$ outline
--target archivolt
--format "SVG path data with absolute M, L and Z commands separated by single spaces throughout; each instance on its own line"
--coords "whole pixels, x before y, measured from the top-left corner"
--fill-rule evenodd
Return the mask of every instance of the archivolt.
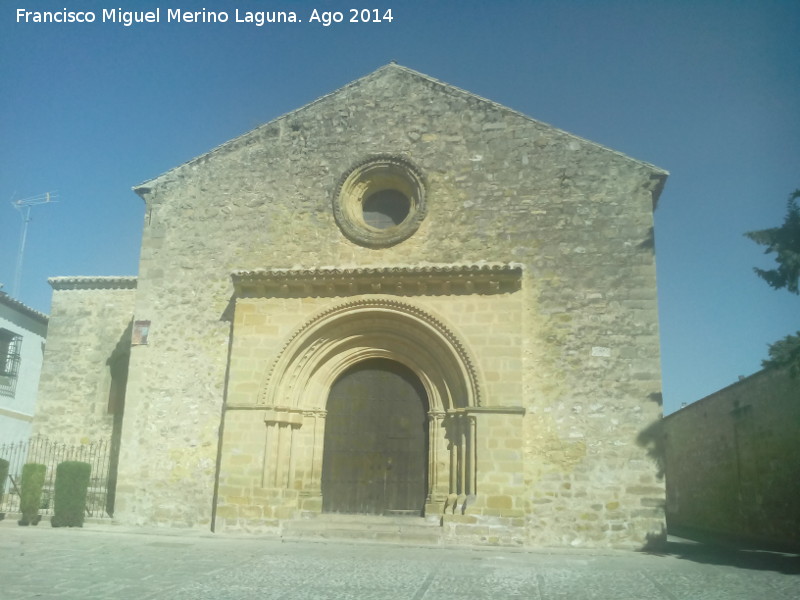
M 289 408 L 315 410 L 324 408 L 331 385 L 350 366 L 370 358 L 385 358 L 398 361 L 414 371 L 425 387 L 432 411 L 443 411 L 480 405 L 480 390 L 476 369 L 464 345 L 453 331 L 438 319 L 422 309 L 396 299 L 371 297 L 341 304 L 324 311 L 308 321 L 291 336 L 269 371 L 259 396 L 259 404 Z

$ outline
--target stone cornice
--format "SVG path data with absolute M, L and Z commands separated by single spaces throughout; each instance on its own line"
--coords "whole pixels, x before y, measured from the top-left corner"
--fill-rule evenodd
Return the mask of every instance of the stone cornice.
M 232 279 L 237 295 L 247 297 L 346 297 L 365 294 L 388 294 L 413 296 L 428 295 L 491 294 L 509 293 L 520 289 L 522 265 L 514 263 L 479 263 L 475 264 L 440 264 L 413 266 L 295 269 L 277 269 L 232 272 Z
M 54 290 L 75 290 L 98 289 L 135 289 L 137 286 L 137 277 L 133 276 L 76 276 L 74 277 L 57 277 L 49 278 L 48 282 Z
M 526 412 L 525 408 L 521 406 L 510 406 L 478 406 L 455 409 L 446 413 L 450 416 L 467 415 L 496 414 L 515 414 L 524 416 Z

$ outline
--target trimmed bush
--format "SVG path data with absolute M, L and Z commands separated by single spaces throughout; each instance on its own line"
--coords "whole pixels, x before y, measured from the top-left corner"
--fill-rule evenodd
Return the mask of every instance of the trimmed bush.
M 83 527 L 87 493 L 91 471 L 91 465 L 87 463 L 78 461 L 65 461 L 58 465 L 56 471 L 54 502 L 54 513 L 50 523 L 54 527 Z
M 9 466 L 9 462 L 5 459 L 0 459 L 0 507 L 2 507 L 3 500 L 4 488 L 8 476 Z M 3 520 L 5 517 L 5 513 L 0 511 L 0 520 Z
M 5 459 L 0 459 L 0 499 L 4 492 L 4 487 L 8 476 L 9 468 L 9 461 Z
M 21 482 L 21 489 L 20 508 L 22 515 L 19 525 L 37 525 L 40 519 L 39 512 L 46 469 L 45 465 L 36 463 L 28 463 L 23 466 Z

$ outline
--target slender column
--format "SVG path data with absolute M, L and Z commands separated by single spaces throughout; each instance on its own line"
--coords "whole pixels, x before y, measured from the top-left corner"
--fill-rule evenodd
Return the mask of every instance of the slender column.
M 467 470 L 467 495 L 473 495 L 477 493 L 476 485 L 477 473 L 477 421 L 475 417 L 470 415 L 466 417 L 468 421 L 467 450 L 468 461 Z
M 266 434 L 262 482 L 262 487 L 270 487 L 289 488 L 293 477 L 295 456 L 293 430 L 302 426 L 302 417 L 298 412 L 287 409 L 269 409 L 265 419 L 266 429 Z
M 459 446 L 456 434 L 456 425 L 454 419 L 449 419 L 448 427 L 450 458 L 449 472 L 450 476 L 449 494 L 457 493 L 458 483 L 458 472 L 457 468 L 458 460 L 458 446 Z
M 312 454 L 310 479 L 310 484 L 307 488 L 312 492 L 321 495 L 321 484 L 322 466 L 324 446 L 324 435 L 327 411 L 317 411 L 314 416 L 314 422 L 312 448 Z
M 450 484 L 448 494 L 455 494 L 458 487 L 458 478 L 456 466 L 458 463 L 458 445 L 452 436 L 450 439 Z
M 289 462 L 287 472 L 287 478 L 286 485 L 287 489 L 293 489 L 296 477 L 296 466 L 299 452 L 297 446 L 297 442 L 299 425 L 290 425 L 288 429 L 289 445 Z
M 442 481 L 443 475 L 440 471 L 440 466 L 444 461 L 442 454 L 442 446 L 446 450 L 445 444 L 443 444 L 443 430 L 442 423 L 444 415 L 442 413 L 428 412 L 429 436 L 428 484 L 428 502 L 435 502 L 438 494 L 443 494 L 448 491 L 441 488 L 444 485 L 448 485 L 448 481 Z
M 463 417 L 460 416 L 455 419 L 457 436 L 457 486 L 455 492 L 460 495 L 464 494 L 465 476 L 465 452 L 463 420 Z
M 278 446 L 276 460 L 276 474 L 275 483 L 276 487 L 289 488 L 289 474 L 292 457 L 291 439 L 292 429 L 288 423 L 279 423 L 277 426 Z
M 444 417 L 444 422 L 446 426 L 446 438 L 448 442 L 449 460 L 448 499 L 445 505 L 445 512 L 465 510 L 472 498 L 477 492 L 477 420 L 475 416 L 464 410 L 449 411 Z
M 262 483 L 262 487 L 274 487 L 276 484 L 276 465 L 279 458 L 277 422 L 267 422 L 265 438 L 263 468 Z
M 428 442 L 429 446 L 428 461 L 428 486 L 426 503 L 430 503 L 433 499 L 436 483 L 438 479 L 437 474 L 437 447 L 436 424 L 436 414 L 428 413 Z
M 313 473 L 315 465 L 316 453 L 317 415 L 314 411 L 306 411 L 302 413 L 304 431 L 295 443 L 301 444 L 303 449 L 300 471 L 302 477 L 301 484 L 301 490 L 308 494 L 313 490 Z
M 448 445 L 449 435 L 445 426 L 447 422 L 444 413 L 437 413 L 434 418 L 434 430 L 433 434 L 436 446 L 436 453 L 433 457 L 436 466 L 435 469 L 436 478 L 434 484 L 432 501 L 437 502 L 444 501 L 450 492 L 450 477 L 451 471 L 450 466 L 451 462 L 450 449 Z

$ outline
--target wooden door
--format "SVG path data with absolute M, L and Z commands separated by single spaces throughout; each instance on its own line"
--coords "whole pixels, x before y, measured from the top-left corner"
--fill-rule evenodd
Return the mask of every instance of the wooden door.
M 419 379 L 403 365 L 386 359 L 370 359 L 355 366 L 340 377 L 332 386 L 327 405 L 322 476 L 323 512 L 334 512 L 370 514 L 422 514 L 426 493 L 427 447 L 427 397 Z

